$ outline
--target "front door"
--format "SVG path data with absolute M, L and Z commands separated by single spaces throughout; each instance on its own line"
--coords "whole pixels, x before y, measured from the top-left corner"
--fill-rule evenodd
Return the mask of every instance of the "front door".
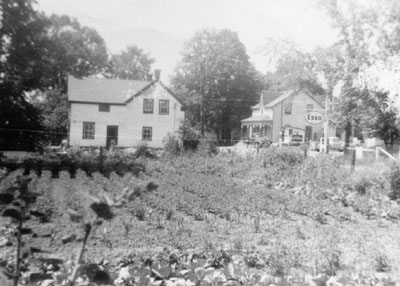
M 114 146 L 118 144 L 118 126 L 107 126 L 107 132 L 106 147 Z

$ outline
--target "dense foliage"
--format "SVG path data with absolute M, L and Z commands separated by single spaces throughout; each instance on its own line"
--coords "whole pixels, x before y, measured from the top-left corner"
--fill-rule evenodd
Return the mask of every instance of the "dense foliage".
M 208 29 L 199 31 L 185 44 L 182 55 L 182 59 L 178 65 L 172 83 L 175 89 L 181 96 L 188 108 L 188 117 L 192 126 L 198 126 L 200 130 L 215 133 L 218 140 L 232 140 L 232 131 L 240 126 L 240 120 L 250 114 L 250 106 L 255 104 L 258 99 L 261 86 L 260 77 L 250 62 L 244 46 L 240 41 L 236 33 L 227 29 L 219 30 Z
M 7 106 L 10 112 L 3 108 L 0 114 L 0 150 L 23 150 L 27 151 L 39 149 L 40 143 L 57 145 L 67 137 L 68 115 L 66 97 L 68 75 L 80 78 L 85 76 L 105 74 L 109 77 L 145 80 L 153 60 L 140 49 L 136 47 L 130 47 L 127 52 L 123 52 L 119 55 L 113 55 L 111 64 L 108 59 L 108 54 L 104 40 L 95 29 L 81 25 L 77 20 L 65 15 L 55 15 L 47 16 L 35 9 L 35 0 L 5 0 L 0 3 L 3 19 L 0 28 L 0 72 L 1 106 Z M 28 136 L 29 140 L 22 140 Z

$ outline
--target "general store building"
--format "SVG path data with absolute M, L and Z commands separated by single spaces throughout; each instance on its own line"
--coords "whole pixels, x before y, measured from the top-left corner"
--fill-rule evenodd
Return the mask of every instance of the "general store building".
M 291 90 L 282 92 L 270 91 L 264 91 L 260 96 L 259 103 L 252 107 L 252 116 L 241 121 L 241 127 L 242 139 L 248 139 L 258 137 L 268 137 L 271 141 L 277 143 L 282 138 L 284 143 L 290 143 L 294 141 L 303 142 L 308 142 L 311 140 L 317 140 L 323 136 L 325 116 L 325 109 L 324 105 L 306 90 Z M 328 136 L 334 136 L 336 131 L 332 128 L 328 128 Z

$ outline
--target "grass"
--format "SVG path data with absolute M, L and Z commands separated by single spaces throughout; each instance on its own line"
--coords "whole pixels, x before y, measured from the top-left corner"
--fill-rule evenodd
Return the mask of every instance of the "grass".
M 141 253 L 160 252 L 163 248 L 176 249 L 182 252 L 192 249 L 212 253 L 222 250 L 229 251 L 247 266 L 276 276 L 317 274 L 336 275 L 348 272 L 376 273 L 381 272 L 398 279 L 400 264 L 398 245 L 400 238 L 399 224 L 400 212 L 397 202 L 390 199 L 392 176 L 391 165 L 381 162 L 374 168 L 359 165 L 353 173 L 341 159 L 324 156 L 313 158 L 303 158 L 301 150 L 291 149 L 286 150 L 272 150 L 246 157 L 229 154 L 212 156 L 184 155 L 158 159 L 143 158 L 141 162 L 146 171 L 136 176 L 128 173 L 121 177 L 112 172 L 108 179 L 97 172 L 90 177 L 78 169 L 75 178 L 70 178 L 65 172 L 61 172 L 59 178 L 51 178 L 51 173 L 45 170 L 39 179 L 34 173 L 29 174 L 33 179 L 30 187 L 43 193 L 43 198 L 38 199 L 38 205 L 51 204 L 53 214 L 50 224 L 36 222 L 38 228 L 44 230 L 51 224 L 58 237 L 63 237 L 80 227 L 79 223 L 70 222 L 65 216 L 66 208 L 81 210 L 88 204 L 87 195 L 95 196 L 103 192 L 114 198 L 126 187 L 145 186 L 152 180 L 158 185 L 158 189 L 116 210 L 114 221 L 93 233 L 86 246 L 85 259 L 96 262 L 106 255 L 112 265 L 117 265 L 122 256 Z M 71 251 L 78 249 L 78 245 L 64 245 L 56 239 L 50 248 L 66 258 Z M 0 183 L 0 188 L 6 188 L 22 170 L 17 170 L 4 178 Z M 39 246 L 49 246 L 49 238 L 32 238 L 31 242 Z M 385 245 L 385 249 L 375 249 L 377 245 Z

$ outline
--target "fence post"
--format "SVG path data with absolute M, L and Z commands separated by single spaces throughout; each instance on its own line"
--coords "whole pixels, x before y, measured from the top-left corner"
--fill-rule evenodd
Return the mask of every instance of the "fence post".
M 103 173 L 103 148 L 101 145 L 99 152 L 100 152 L 99 157 L 100 155 L 99 160 L 99 169 L 100 173 L 104 174 Z
M 377 161 L 379 158 L 379 149 L 378 148 L 380 147 L 376 147 L 375 152 L 375 160 Z
M 356 150 L 354 149 L 352 149 L 351 158 L 351 168 L 353 172 L 355 170 L 356 156 Z

